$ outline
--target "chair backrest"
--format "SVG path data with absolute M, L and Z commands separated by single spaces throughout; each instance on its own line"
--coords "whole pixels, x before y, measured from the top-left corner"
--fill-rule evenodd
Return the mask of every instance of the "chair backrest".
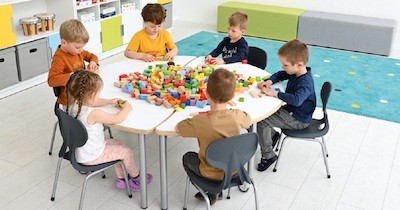
M 248 64 L 250 64 L 257 67 L 261 69 L 265 69 L 267 65 L 267 53 L 262 49 L 257 47 L 251 46 L 249 46 L 248 60 Z
M 63 144 L 60 150 L 59 157 L 65 157 L 65 155 L 69 155 L 68 159 L 70 160 L 74 168 L 78 170 L 82 170 L 79 163 L 76 160 L 75 153 L 75 149 L 82 146 L 87 142 L 88 136 L 87 131 L 84 125 L 77 119 L 58 108 L 56 110 L 56 114 L 58 118 L 60 131 L 63 138 Z M 68 153 L 67 151 L 68 148 Z
M 328 101 L 332 90 L 332 86 L 330 82 L 326 81 L 328 82 L 325 82 L 322 86 L 320 94 L 322 102 L 322 106 L 324 114 L 325 116 L 326 114 L 326 110 Z
M 245 170 L 244 166 L 250 159 L 254 154 L 257 148 L 258 144 L 258 136 L 255 132 L 247 133 L 227 138 L 213 142 L 207 147 L 206 152 L 206 159 L 209 164 L 224 171 L 224 178 L 220 186 L 221 190 L 228 188 L 230 184 L 232 176 L 232 172 L 236 171 L 241 183 L 245 182 L 251 183 L 251 180 L 246 169 Z

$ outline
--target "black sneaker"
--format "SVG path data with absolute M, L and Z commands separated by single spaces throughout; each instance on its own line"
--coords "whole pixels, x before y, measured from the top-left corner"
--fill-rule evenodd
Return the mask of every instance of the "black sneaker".
M 276 155 L 275 156 L 269 159 L 261 158 L 260 162 L 257 166 L 257 170 L 259 171 L 263 171 L 267 170 L 269 166 L 273 164 L 278 158 Z

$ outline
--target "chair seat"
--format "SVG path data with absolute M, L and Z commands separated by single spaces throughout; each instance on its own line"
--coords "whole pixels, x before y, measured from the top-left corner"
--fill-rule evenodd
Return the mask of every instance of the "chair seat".
M 323 119 L 313 119 L 308 127 L 304 129 L 299 130 L 291 129 L 282 129 L 282 131 L 286 136 L 300 138 L 315 138 L 323 136 L 328 132 L 328 129 L 322 129 L 325 127 Z

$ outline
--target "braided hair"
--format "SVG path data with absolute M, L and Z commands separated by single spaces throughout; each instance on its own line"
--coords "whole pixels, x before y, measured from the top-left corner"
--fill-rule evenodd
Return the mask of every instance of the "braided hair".
M 76 104 L 78 105 L 78 109 L 77 113 L 75 117 L 76 118 L 78 117 L 81 111 L 83 105 L 88 105 L 88 101 L 92 95 L 99 91 L 103 84 L 101 77 L 97 74 L 91 71 L 85 70 L 78 70 L 71 75 L 67 83 L 66 87 L 67 103 L 66 111 L 69 115 L 69 107 L 72 106 L 72 107 Z

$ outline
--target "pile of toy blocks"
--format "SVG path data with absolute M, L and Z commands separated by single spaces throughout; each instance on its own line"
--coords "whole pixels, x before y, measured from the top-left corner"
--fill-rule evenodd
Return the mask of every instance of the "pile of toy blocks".
M 130 94 L 132 98 L 140 99 L 159 106 L 163 105 L 167 108 L 173 108 L 177 111 L 179 111 L 187 106 L 196 106 L 203 109 L 208 103 L 207 98 L 205 93 L 208 77 L 215 69 L 215 65 L 200 65 L 195 68 L 189 67 L 183 67 L 179 65 L 175 65 L 172 61 L 166 64 L 157 64 L 154 66 L 150 65 L 142 72 L 132 72 L 128 74 L 119 75 L 118 81 L 114 82 L 114 86 L 119 87 L 124 92 Z M 247 79 L 234 71 L 237 80 L 235 92 L 242 92 L 248 90 L 250 85 L 251 85 L 256 81 L 261 81 L 261 78 L 257 77 L 251 77 Z

